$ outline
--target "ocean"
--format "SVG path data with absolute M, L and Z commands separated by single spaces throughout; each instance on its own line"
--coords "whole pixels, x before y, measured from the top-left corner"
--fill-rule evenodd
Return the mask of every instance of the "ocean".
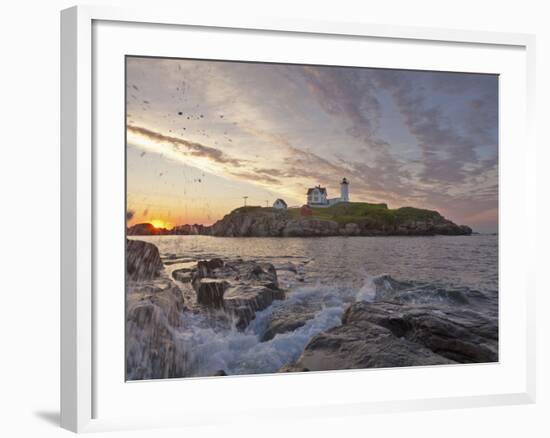
M 272 263 L 277 271 L 280 287 L 286 291 L 286 300 L 275 301 L 271 306 L 257 313 L 255 319 L 242 331 L 207 312 L 201 312 L 190 283 L 179 283 L 188 310 L 181 313 L 182 323 L 173 333 L 185 354 L 180 360 L 184 362 L 185 376 L 193 377 L 213 375 L 221 370 L 228 374 L 252 374 L 277 372 L 281 367 L 297 359 L 311 339 L 318 334 L 340 324 L 343 312 L 352 302 L 394 298 L 413 304 L 427 304 L 449 308 L 467 308 L 498 322 L 498 235 L 474 235 L 469 236 L 394 237 L 251 238 L 226 238 L 206 236 L 137 236 L 132 238 L 153 243 L 158 247 L 168 276 L 175 270 L 193 265 L 196 261 L 215 258 L 252 260 Z M 292 318 L 295 312 L 313 314 L 306 324 L 293 331 L 279 334 L 268 340 L 264 340 L 264 334 L 273 317 Z M 132 363 L 127 377 L 132 380 Z M 134 339 L 130 342 L 148 342 Z

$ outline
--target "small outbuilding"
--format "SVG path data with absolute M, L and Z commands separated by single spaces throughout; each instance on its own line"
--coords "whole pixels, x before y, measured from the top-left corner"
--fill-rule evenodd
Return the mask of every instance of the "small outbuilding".
M 273 208 L 278 209 L 287 209 L 287 204 L 284 200 L 279 198 L 273 204 Z

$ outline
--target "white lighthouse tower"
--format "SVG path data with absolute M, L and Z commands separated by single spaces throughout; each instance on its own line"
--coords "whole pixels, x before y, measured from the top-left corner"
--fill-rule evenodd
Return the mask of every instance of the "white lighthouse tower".
M 341 193 L 340 197 L 342 202 L 349 202 L 349 184 L 348 180 L 344 177 L 341 182 L 340 185 L 340 189 Z

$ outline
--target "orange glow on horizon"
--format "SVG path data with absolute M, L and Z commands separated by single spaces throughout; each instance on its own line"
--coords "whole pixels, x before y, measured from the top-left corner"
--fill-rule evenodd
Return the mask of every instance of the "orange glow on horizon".
M 150 221 L 149 221 L 155 228 L 159 229 L 163 228 L 167 229 L 171 229 L 172 227 L 172 225 L 168 222 L 164 221 L 160 219 L 154 219 Z

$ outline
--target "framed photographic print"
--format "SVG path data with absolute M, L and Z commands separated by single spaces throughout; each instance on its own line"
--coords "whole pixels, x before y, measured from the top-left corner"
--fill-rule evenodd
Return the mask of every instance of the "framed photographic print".
M 62 13 L 62 426 L 74 431 L 198 424 L 242 417 L 301 416 L 532 402 L 534 398 L 534 317 L 529 255 L 534 242 L 533 177 L 534 147 L 531 136 L 534 40 L 532 36 L 288 20 L 227 21 L 169 13 L 74 7 Z

